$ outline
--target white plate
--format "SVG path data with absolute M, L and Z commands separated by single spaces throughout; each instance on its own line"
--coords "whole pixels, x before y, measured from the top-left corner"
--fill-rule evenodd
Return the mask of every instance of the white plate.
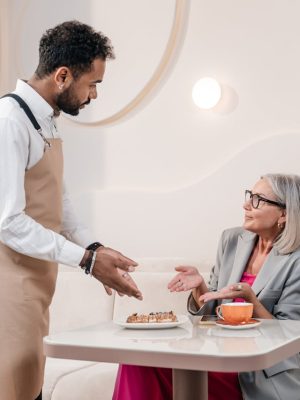
M 176 327 L 187 322 L 189 318 L 185 315 L 178 315 L 177 317 L 178 321 L 174 322 L 151 323 L 128 323 L 123 320 L 115 320 L 114 323 L 122 327 L 129 329 L 142 329 L 146 330 L 155 329 L 167 329 Z
M 238 330 L 251 329 L 256 327 L 260 325 L 261 323 L 261 321 L 257 321 L 256 323 L 246 324 L 235 325 L 223 324 L 216 322 L 216 325 L 220 327 L 225 329 Z

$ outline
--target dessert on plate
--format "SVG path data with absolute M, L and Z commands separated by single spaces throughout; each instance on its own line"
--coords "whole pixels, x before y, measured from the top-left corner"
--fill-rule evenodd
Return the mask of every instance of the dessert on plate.
M 129 323 L 161 323 L 178 322 L 176 314 L 172 311 L 168 311 L 170 312 L 152 312 L 148 314 L 142 314 L 134 313 L 128 316 L 126 322 Z

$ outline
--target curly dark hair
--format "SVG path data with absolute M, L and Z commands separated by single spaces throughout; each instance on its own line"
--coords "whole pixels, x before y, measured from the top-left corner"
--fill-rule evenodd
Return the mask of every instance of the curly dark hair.
M 51 29 L 47 30 L 40 40 L 39 51 L 39 64 L 35 72 L 36 76 L 41 79 L 50 74 L 58 68 L 64 66 L 69 67 L 75 79 L 84 73 L 90 71 L 92 62 L 97 58 L 104 60 L 109 59 L 114 59 L 114 55 L 113 48 L 109 39 L 100 32 L 96 32 L 92 27 L 75 20 L 62 23 Z

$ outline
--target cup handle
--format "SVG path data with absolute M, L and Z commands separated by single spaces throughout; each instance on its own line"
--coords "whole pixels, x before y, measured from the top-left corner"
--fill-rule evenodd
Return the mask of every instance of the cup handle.
M 215 310 L 217 315 L 220 319 L 224 320 L 224 318 L 221 313 L 220 311 L 221 305 L 217 306 Z

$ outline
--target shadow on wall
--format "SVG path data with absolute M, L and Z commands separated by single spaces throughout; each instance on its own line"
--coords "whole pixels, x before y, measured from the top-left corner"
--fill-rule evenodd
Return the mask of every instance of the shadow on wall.
M 234 226 L 242 225 L 243 215 L 244 190 L 251 188 L 261 175 L 271 172 L 291 173 L 300 174 L 299 152 L 300 144 L 300 134 L 285 134 L 277 136 L 273 136 L 249 146 L 237 154 L 223 166 L 210 175 L 189 186 L 167 192 L 130 190 L 96 191 L 92 193 L 82 194 L 75 199 L 75 206 L 88 225 L 92 227 L 100 241 L 133 257 L 180 257 L 197 260 L 200 262 L 213 263 L 219 238 L 223 229 Z
M 229 114 L 234 111 L 237 107 L 239 103 L 239 97 L 236 91 L 231 87 L 225 84 L 221 84 L 222 94 L 221 99 L 218 104 L 214 107 L 212 111 L 216 113 L 221 115 L 225 115 Z

